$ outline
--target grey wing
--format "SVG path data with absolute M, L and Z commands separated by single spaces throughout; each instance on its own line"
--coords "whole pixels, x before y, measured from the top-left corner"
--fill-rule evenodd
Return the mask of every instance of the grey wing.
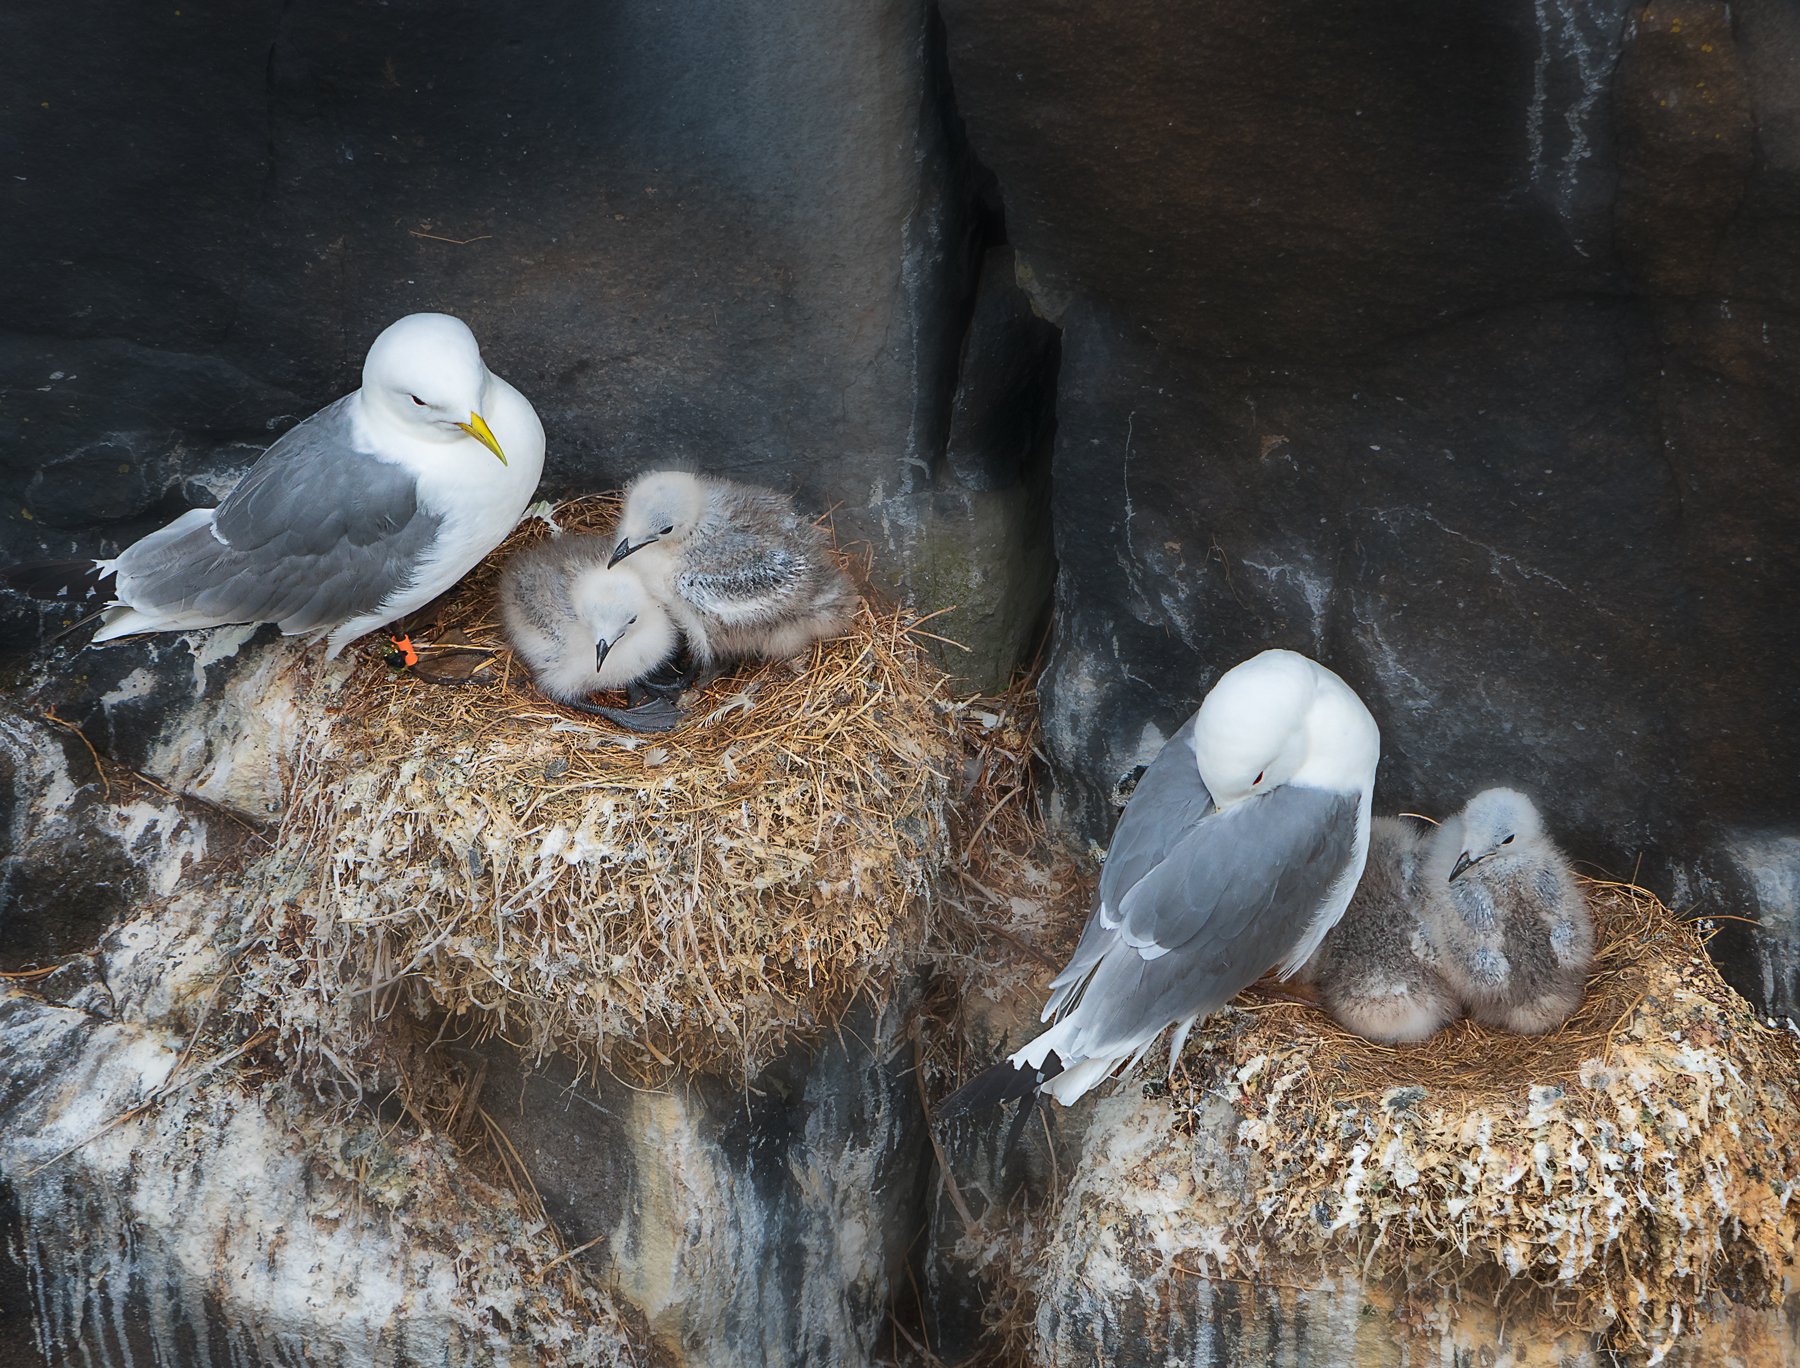
M 1289 785 L 1201 821 L 1123 897 L 1118 935 L 1077 995 L 1082 1021 L 1069 1043 L 1075 1058 L 1100 1057 L 1165 1025 L 1215 1010 L 1289 955 L 1353 862 L 1356 850 L 1359 796 Z
M 1096 903 L 1070 962 L 1051 984 L 1052 994 L 1047 1014 L 1061 1005 L 1060 998 L 1091 969 L 1115 938 L 1118 904 L 1131 887 L 1162 862 L 1174 845 L 1214 808 L 1212 798 L 1198 772 L 1193 745 L 1196 712 L 1163 747 L 1143 773 L 1115 829 L 1102 870 Z
M 1215 807 L 1211 796 L 1199 774 L 1193 744 L 1197 712 L 1165 745 L 1141 777 L 1110 842 L 1099 888 L 1100 901 L 1115 913 L 1128 891 L 1166 858 L 1171 849 Z
M 377 609 L 385 599 L 411 583 L 418 563 L 434 541 L 441 519 L 418 508 L 413 478 L 402 468 L 374 458 L 356 448 L 349 405 L 353 395 L 321 410 L 272 445 L 215 511 L 211 523 L 135 558 L 129 548 L 118 560 L 119 584 L 139 610 L 207 614 L 220 623 L 274 621 L 290 634 L 329 628 Z
M 806 604 L 815 561 L 798 547 L 731 526 L 708 536 L 703 561 L 686 566 L 674 576 L 677 592 L 699 611 L 728 625 L 742 626 L 780 619 L 795 607 Z

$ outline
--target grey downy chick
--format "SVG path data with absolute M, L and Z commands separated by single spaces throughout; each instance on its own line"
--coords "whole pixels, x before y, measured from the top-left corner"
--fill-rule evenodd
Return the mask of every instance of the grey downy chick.
M 668 700 L 624 711 L 591 704 L 589 696 L 598 691 L 632 689 L 673 659 L 679 647 L 679 631 L 667 610 L 630 567 L 608 567 L 612 538 L 605 536 L 566 535 L 519 552 L 508 559 L 501 576 L 499 596 L 507 638 L 544 693 L 562 704 L 610 718 L 638 730 L 667 730 L 680 716 Z
M 1533 801 L 1513 789 L 1495 788 L 1480 792 L 1429 837 L 1422 871 L 1427 927 L 1440 955 L 1440 969 L 1474 1020 L 1524 1034 L 1543 1033 L 1561 1024 L 1581 1004 L 1595 947 L 1590 911 L 1562 853 L 1548 837 Z
M 1460 1014 L 1456 995 L 1437 970 L 1438 954 L 1418 913 L 1418 887 L 1425 848 L 1423 837 L 1413 826 L 1394 818 L 1377 817 L 1371 821 L 1368 857 L 1363 876 L 1341 920 L 1328 933 L 1303 972 L 1317 986 L 1325 1007 L 1339 1023 L 1363 1037 L 1383 1043 L 1407 1043 L 1426 1039 Z
M 785 659 L 847 627 L 856 606 L 856 593 L 830 554 L 823 531 L 798 515 L 788 498 L 773 491 L 674 469 L 642 473 L 628 486 L 610 564 L 616 566 L 628 556 L 648 587 L 663 600 L 684 634 L 698 666 L 709 670 L 736 659 Z

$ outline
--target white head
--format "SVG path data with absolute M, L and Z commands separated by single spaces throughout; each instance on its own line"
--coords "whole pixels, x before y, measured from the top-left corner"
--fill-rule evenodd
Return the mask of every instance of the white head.
M 474 438 L 505 463 L 506 457 L 483 416 L 490 376 L 471 330 L 460 320 L 442 313 L 415 313 L 395 321 L 378 336 L 368 352 L 363 369 L 362 401 L 365 414 L 375 423 L 423 441 L 456 442 Z
M 1268 650 L 1226 672 L 1201 703 L 1193 743 L 1201 778 L 1221 810 L 1290 782 L 1370 793 L 1379 752 L 1379 731 L 1364 705 L 1338 676 L 1304 656 L 1285 650 Z
M 1432 835 L 1429 868 L 1434 876 L 1453 882 L 1473 866 L 1487 864 L 1492 872 L 1500 873 L 1515 864 L 1536 858 L 1540 853 L 1538 845 L 1545 832 L 1540 814 L 1531 799 L 1521 792 L 1507 788 L 1491 788 L 1474 795 L 1459 813 L 1443 822 Z
M 619 540 L 609 564 L 615 564 L 646 546 L 660 542 L 670 547 L 677 546 L 694 530 L 704 511 L 705 493 L 699 477 L 690 472 L 672 469 L 647 472 L 636 477 L 627 488 L 624 503 L 617 530 Z
M 673 628 L 665 612 L 630 569 L 594 567 L 578 575 L 570 587 L 571 603 L 578 621 L 590 633 L 595 652 L 593 670 L 600 672 L 610 653 L 640 632 L 640 619 L 646 619 L 641 630 L 646 635 L 673 636 Z

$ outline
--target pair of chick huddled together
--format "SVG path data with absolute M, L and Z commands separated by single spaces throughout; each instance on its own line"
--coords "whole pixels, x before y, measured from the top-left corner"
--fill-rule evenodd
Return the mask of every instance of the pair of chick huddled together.
M 567 534 L 513 555 L 503 571 L 499 596 L 508 638 L 546 695 L 568 706 L 600 714 L 639 730 L 664 730 L 680 718 L 668 697 L 643 700 L 642 693 L 678 692 L 693 676 L 658 685 L 685 640 L 697 672 L 711 673 L 732 660 L 782 660 L 846 628 L 856 603 L 854 590 L 833 559 L 821 529 L 799 517 L 789 500 L 772 491 L 672 469 L 641 474 L 628 487 L 617 528 L 609 535 Z M 587 700 L 595 692 L 626 689 L 633 705 L 629 712 L 596 706 Z
M 1594 951 L 1594 932 L 1587 903 L 1530 798 L 1514 790 L 1496 787 L 1476 794 L 1459 813 L 1427 833 L 1394 818 L 1373 819 L 1365 874 L 1341 921 L 1330 931 L 1305 969 L 1332 1015 L 1346 1027 L 1381 1043 L 1423 1041 L 1464 1011 L 1480 1023 L 1526 1034 L 1548 1032 L 1579 1007 Z

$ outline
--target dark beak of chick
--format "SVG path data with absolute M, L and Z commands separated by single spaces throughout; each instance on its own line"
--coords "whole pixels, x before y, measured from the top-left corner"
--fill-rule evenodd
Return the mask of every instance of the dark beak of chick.
M 596 641 L 595 670 L 597 674 L 600 670 L 608 654 L 612 644 L 603 638 Z
M 630 542 L 628 538 L 621 538 L 607 564 L 609 569 L 630 555 L 659 539 L 657 536 L 649 536 L 635 545 Z
M 1472 859 L 1466 851 L 1461 852 L 1446 882 L 1454 882 L 1470 868 L 1482 861 L 1486 856 L 1479 857 Z

